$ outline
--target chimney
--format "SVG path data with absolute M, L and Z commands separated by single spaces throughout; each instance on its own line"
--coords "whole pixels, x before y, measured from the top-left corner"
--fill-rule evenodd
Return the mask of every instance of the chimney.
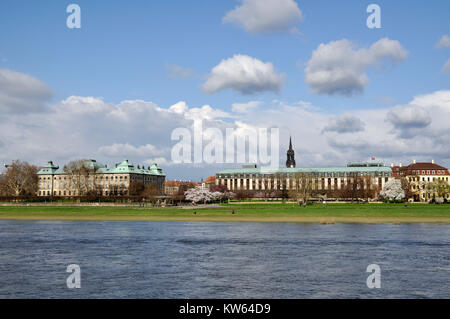
M 416 164 L 416 159 L 413 159 L 413 164 Z
M 402 163 L 399 163 L 399 167 L 402 167 Z
M 435 162 L 433 158 L 431 162 L 433 163 L 431 164 L 435 164 Z
M 391 168 L 394 167 L 394 163 L 391 163 Z

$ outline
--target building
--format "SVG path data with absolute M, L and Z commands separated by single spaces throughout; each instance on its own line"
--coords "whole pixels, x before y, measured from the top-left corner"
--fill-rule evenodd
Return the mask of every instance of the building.
M 204 188 L 208 189 L 212 189 L 210 188 L 215 185 L 215 176 L 211 176 L 205 179 L 205 180 L 201 182 L 201 186 Z
M 185 191 L 189 188 L 199 186 L 201 185 L 198 183 L 194 183 L 190 181 L 178 181 L 174 180 L 176 181 L 166 181 L 164 184 L 164 190 L 166 195 L 171 196 L 183 195 Z
M 295 168 L 296 166 L 295 157 L 295 153 L 292 147 L 292 140 L 290 136 L 289 147 L 289 148 L 287 152 L 287 156 L 286 167 L 289 168 Z
M 427 184 L 441 180 L 450 185 L 450 175 L 448 169 L 435 163 L 433 159 L 431 162 L 417 162 L 414 160 L 412 164 L 405 166 L 401 164 L 397 166 L 392 165 L 392 169 L 396 178 L 405 178 L 409 182 L 411 194 L 409 200 L 419 202 L 428 202 L 438 195 L 427 190 Z M 445 198 L 450 199 L 450 195 L 448 193 Z
M 108 168 L 94 159 L 81 161 L 78 169 L 61 168 L 50 161 L 38 171 L 38 196 L 75 196 L 84 195 L 93 191 L 100 195 L 106 196 L 113 195 L 129 195 L 129 187 L 131 182 L 140 182 L 145 185 L 152 184 L 162 192 L 165 179 L 162 169 L 155 164 L 146 168 L 142 166 L 135 167 L 127 160 L 117 164 L 112 168 Z
M 392 168 L 379 162 L 361 163 L 351 163 L 344 167 L 296 168 L 294 153 L 291 140 L 287 155 L 286 168 L 273 169 L 259 168 L 255 165 L 245 165 L 241 168 L 235 169 L 226 169 L 217 173 L 215 181 L 216 185 L 225 185 L 230 191 L 246 191 L 279 190 L 290 190 L 295 188 L 295 175 L 298 173 L 303 173 L 311 177 L 312 181 L 312 188 L 318 193 L 326 193 L 342 190 L 348 185 L 355 183 L 358 178 L 359 180 L 368 179 L 362 182 L 371 189 L 376 189 L 377 193 L 384 187 L 385 183 L 394 178 Z

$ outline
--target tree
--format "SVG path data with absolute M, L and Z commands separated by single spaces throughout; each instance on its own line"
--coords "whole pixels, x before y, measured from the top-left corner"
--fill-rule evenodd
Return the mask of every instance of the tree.
M 380 193 L 380 196 L 385 199 L 392 200 L 403 200 L 405 197 L 405 193 L 402 187 L 402 183 L 400 179 L 392 179 L 386 183 Z
M 379 190 L 378 185 L 373 183 L 373 177 L 370 175 L 366 175 L 361 179 L 363 180 L 362 187 L 362 197 L 366 199 L 367 203 L 371 198 L 375 198 Z
M 69 190 L 73 191 L 75 195 L 81 196 L 85 195 L 92 190 L 97 190 L 95 179 L 95 168 L 91 168 L 86 165 L 87 160 L 75 160 L 68 163 L 63 169 L 66 174 L 67 174 L 69 182 Z
M 311 197 L 313 190 L 313 179 L 311 175 L 303 172 L 299 172 L 294 174 L 293 179 L 293 183 L 292 187 L 289 192 L 289 197 L 297 201 L 299 205 L 301 204 L 306 205 Z
M 7 196 L 6 177 L 6 175 L 4 174 L 0 174 L 0 196 Z
M 253 197 L 253 192 L 252 192 L 248 190 L 239 190 L 235 192 L 235 198 L 241 200 L 248 199 Z
M 141 194 L 144 198 L 149 199 L 153 199 L 157 196 L 159 196 L 161 195 L 161 191 L 156 185 L 152 184 L 147 184 Z
M 263 178 L 261 184 L 261 188 L 258 193 L 254 197 L 264 198 L 264 199 L 266 202 L 268 198 L 274 198 L 276 195 L 274 188 L 273 190 L 274 182 L 274 181 L 266 177 L 267 178 Z
M 11 165 L 8 165 L 6 173 L 4 177 L 4 190 L 6 194 L 11 196 L 30 195 L 36 195 L 38 188 L 38 177 L 37 175 L 38 169 L 36 166 L 28 164 L 27 162 L 22 162 L 18 160 L 14 160 Z
M 224 193 L 228 190 L 226 185 L 213 185 L 212 187 L 211 185 L 210 191 L 213 192 L 217 192 Z
M 217 200 L 221 201 L 223 199 L 224 195 L 224 193 L 216 191 L 214 192 L 209 191 L 211 192 L 211 198 L 212 200 L 216 200 L 217 202 Z
M 438 199 L 442 199 L 443 200 L 439 200 L 443 202 L 446 197 L 450 194 L 450 185 L 445 181 L 441 179 L 439 179 L 439 180 L 428 183 L 427 182 L 426 189 L 429 198 L 434 198 L 437 196 Z
M 350 199 L 353 201 L 362 198 L 366 197 L 364 185 L 364 178 L 363 178 L 356 172 L 355 172 L 348 175 L 347 181 L 346 185 L 343 186 L 341 190 L 340 195 L 341 198 Z
M 129 186 L 129 195 L 133 196 L 137 196 L 142 194 L 144 192 L 145 188 L 145 186 L 143 182 L 137 181 L 132 181 Z
M 413 198 L 414 194 L 414 193 L 411 188 L 411 185 L 408 179 L 409 178 L 403 177 L 402 176 L 401 181 L 402 188 L 405 194 L 405 200 L 408 200 L 409 198 Z
M 212 193 L 207 189 L 202 187 L 197 187 L 189 189 L 188 189 L 185 193 L 186 200 L 192 201 L 194 204 L 199 202 L 203 202 L 205 204 L 212 199 L 213 199 Z

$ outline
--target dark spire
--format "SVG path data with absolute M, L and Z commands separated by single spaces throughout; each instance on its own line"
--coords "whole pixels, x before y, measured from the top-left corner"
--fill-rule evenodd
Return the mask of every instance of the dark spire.
M 289 149 L 287 152 L 287 156 L 286 167 L 289 168 L 295 168 L 296 166 L 295 157 L 295 153 L 292 147 L 292 140 L 290 136 Z

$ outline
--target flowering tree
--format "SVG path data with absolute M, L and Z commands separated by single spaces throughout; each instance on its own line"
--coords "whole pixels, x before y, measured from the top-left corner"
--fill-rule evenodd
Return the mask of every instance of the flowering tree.
M 189 189 L 183 194 L 185 194 L 185 198 L 193 203 L 203 202 L 205 203 L 214 199 L 213 193 L 211 193 L 208 189 L 201 187 L 196 187 L 194 188 Z
M 211 198 L 214 200 L 219 200 L 223 199 L 224 195 L 225 194 L 218 191 L 215 192 L 212 192 L 211 194 Z
M 380 191 L 380 196 L 386 199 L 393 200 L 401 200 L 405 198 L 405 193 L 403 189 L 401 180 L 397 179 L 393 179 L 393 180 L 388 181 L 384 186 L 381 192 Z

